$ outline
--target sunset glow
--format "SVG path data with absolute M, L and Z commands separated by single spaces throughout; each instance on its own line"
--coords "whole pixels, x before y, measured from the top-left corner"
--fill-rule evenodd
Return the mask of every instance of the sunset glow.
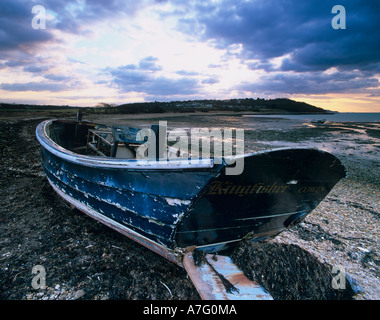
M 225 0 L 208 1 L 122 0 L 105 1 L 95 0 L 1 0 L 0 5 L 0 102 L 81 106 L 93 106 L 101 102 L 119 104 L 131 102 L 245 98 L 288 98 L 309 103 L 326 109 L 344 112 L 380 112 L 380 8 L 375 0 L 356 0 L 344 1 L 346 28 L 334 29 L 334 1 L 256 0 L 235 1 Z

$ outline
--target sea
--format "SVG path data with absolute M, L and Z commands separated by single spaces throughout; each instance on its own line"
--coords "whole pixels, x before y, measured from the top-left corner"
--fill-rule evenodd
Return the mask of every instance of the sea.
M 380 113 L 335 113 L 331 114 L 309 114 L 299 115 L 301 114 L 293 115 L 292 114 L 286 115 L 246 115 L 243 117 L 255 117 L 274 118 L 289 119 L 296 120 L 313 121 L 324 120 L 334 122 L 380 122 Z
M 140 118 L 130 119 L 128 114 L 121 120 L 131 126 L 140 127 L 149 127 L 153 124 L 157 124 L 161 121 L 166 121 L 167 128 L 170 135 L 170 146 L 174 142 L 183 151 L 189 150 L 188 142 L 192 141 L 189 137 L 192 129 L 200 128 L 217 129 L 223 130 L 232 129 L 232 137 L 235 137 L 234 129 L 244 129 L 244 149 L 246 153 L 262 151 L 272 148 L 293 147 L 312 147 L 332 153 L 338 156 L 378 161 L 380 157 L 380 113 L 353 113 L 313 114 L 295 115 L 291 114 L 281 115 L 225 114 L 216 114 L 200 113 L 187 115 L 180 114 L 173 116 L 164 114 L 150 118 L 146 115 Z M 116 124 L 120 123 L 120 115 L 114 120 Z M 327 120 L 323 123 L 312 123 L 319 120 Z M 233 144 L 238 143 L 237 140 L 232 139 Z M 214 136 L 213 140 L 216 141 L 220 139 Z M 184 143 L 181 147 L 178 143 Z

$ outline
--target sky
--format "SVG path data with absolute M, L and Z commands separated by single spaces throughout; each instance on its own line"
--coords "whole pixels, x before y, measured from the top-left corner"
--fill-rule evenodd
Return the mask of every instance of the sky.
M 22 0 L 0 0 L 0 102 L 81 106 L 94 106 L 100 103 L 119 104 L 134 102 L 209 99 L 268 98 L 288 98 L 309 103 L 326 109 L 344 112 L 380 112 L 380 7 L 377 0 L 198 0 Z

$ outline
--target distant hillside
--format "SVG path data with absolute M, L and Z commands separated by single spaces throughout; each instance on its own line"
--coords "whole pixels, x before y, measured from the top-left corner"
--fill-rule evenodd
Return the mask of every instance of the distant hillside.
M 311 105 L 304 102 L 299 102 L 289 99 L 284 98 L 274 99 L 259 99 L 246 98 L 244 99 L 216 100 L 195 100 L 183 101 L 161 102 L 149 102 L 131 103 L 119 105 L 112 105 L 105 103 L 100 103 L 95 107 L 87 107 L 83 108 L 66 106 L 44 105 L 32 105 L 20 104 L 0 103 L 0 111 L 6 112 L 29 111 L 72 112 L 80 109 L 86 113 L 125 114 L 150 113 L 169 113 L 214 112 L 219 111 L 244 112 L 275 113 L 326 113 L 326 110 Z
M 303 102 L 299 102 L 289 99 L 284 98 L 267 100 L 258 98 L 256 99 L 247 98 L 245 99 L 215 100 L 194 100 L 184 101 L 162 102 L 147 102 L 123 104 L 118 106 L 103 104 L 100 107 L 93 109 L 86 108 L 86 111 L 93 112 L 100 108 L 99 112 L 110 113 L 136 114 L 137 113 L 157 113 L 178 112 L 182 113 L 197 112 L 206 112 L 225 111 L 240 112 L 244 111 L 249 112 L 267 112 L 271 113 L 276 112 L 303 113 L 325 113 L 326 110 Z
M 0 110 L 3 111 L 8 111 L 6 110 L 15 111 L 36 110 L 44 110 L 42 111 L 57 109 L 64 109 L 69 110 L 73 108 L 73 107 L 66 105 L 60 105 L 62 106 L 54 105 L 32 105 L 26 104 L 6 103 L 1 103 L 0 101 Z

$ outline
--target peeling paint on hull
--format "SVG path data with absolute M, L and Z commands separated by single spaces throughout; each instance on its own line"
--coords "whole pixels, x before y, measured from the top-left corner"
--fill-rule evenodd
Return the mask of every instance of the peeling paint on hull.
M 71 205 L 86 214 L 98 221 L 122 234 L 144 246 L 156 253 L 178 265 L 182 267 L 182 257 L 176 252 L 172 250 L 168 250 L 168 248 L 157 243 L 126 227 L 90 208 L 82 203 L 71 197 L 66 194 L 59 189 L 49 180 L 48 181 L 52 187 L 57 193 L 60 196 Z

